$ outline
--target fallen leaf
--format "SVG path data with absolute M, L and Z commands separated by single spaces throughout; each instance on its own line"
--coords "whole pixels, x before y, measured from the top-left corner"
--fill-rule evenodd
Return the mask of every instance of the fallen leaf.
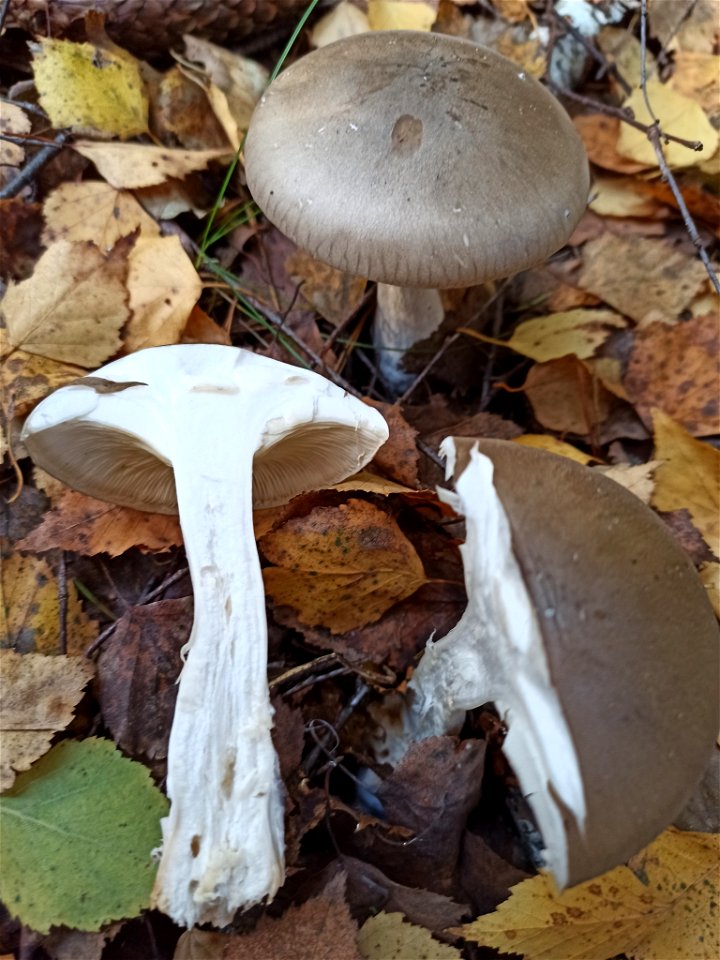
M 616 400 L 576 356 L 566 356 L 557 359 L 535 364 L 529 371 L 522 388 L 527 396 L 537 420 L 546 428 L 560 432 L 586 436 L 593 434 L 609 417 Z
M 636 178 L 622 177 L 604 177 L 600 176 L 593 179 L 593 194 L 589 207 L 594 212 L 603 217 L 651 217 L 659 215 L 665 208 L 654 196 L 651 188 Z
M 30 408 L 56 388 L 72 381 L 85 374 L 86 370 L 80 367 L 64 364 L 20 350 L 14 350 L 10 356 L 3 357 L 0 367 L 0 395 L 2 408 L 9 420 L 14 415 L 23 415 L 29 412 Z
M 524 434 L 524 435 L 514 438 L 513 442 L 539 449 L 543 449 L 555 454 L 563 456 L 580 463 L 586 465 L 592 462 L 594 458 L 575 447 L 550 435 L 542 434 Z
M 156 867 L 150 855 L 161 839 L 160 820 L 169 806 L 143 766 L 123 758 L 110 741 L 90 737 L 82 742 L 62 741 L 17 780 L 11 790 L 0 798 L 4 901 L 13 915 L 37 932 L 46 933 L 51 925 L 64 925 L 82 930 L 96 930 L 112 920 L 139 914 L 149 903 Z
M 156 222 L 148 216 L 132 194 L 119 190 L 101 181 L 86 180 L 81 182 L 65 182 L 50 193 L 42 206 L 46 225 L 42 236 L 46 247 L 59 240 L 76 242 L 91 241 L 103 251 L 109 251 L 120 238 L 139 231 L 141 236 L 159 237 L 160 231 Z
M 617 143 L 620 135 L 621 121 L 617 118 L 599 114 L 585 114 L 575 117 L 573 121 L 575 127 L 581 137 L 590 161 L 600 167 L 617 173 L 632 174 L 645 170 L 646 166 L 621 155 L 617 149 Z
M 163 74 L 153 92 L 150 105 L 151 128 L 161 142 L 171 144 L 177 142 L 179 146 L 188 150 L 195 150 L 229 148 L 228 139 L 212 110 L 205 89 L 193 79 L 191 79 L 177 65 Z
M 53 506 L 39 526 L 17 545 L 19 549 L 37 552 L 53 549 L 64 549 L 91 556 L 101 553 L 117 556 L 136 546 L 144 552 L 161 552 L 182 544 L 182 535 L 177 517 L 143 512 L 113 505 L 90 497 L 63 486 L 53 498 Z
M 143 144 L 98 143 L 90 141 L 76 140 L 72 148 L 92 162 L 101 176 L 115 188 L 130 190 L 157 185 L 174 178 L 182 179 L 193 172 L 205 169 L 211 161 L 223 158 L 230 159 L 232 151 L 224 148 L 205 150 L 182 150 Z
M 710 834 L 684 833 L 670 829 L 633 860 L 633 869 L 623 866 L 559 894 L 549 876 L 536 876 L 513 887 L 511 897 L 493 913 L 451 931 L 468 940 L 509 953 L 520 954 L 527 960 L 552 960 L 573 957 L 585 960 L 607 960 L 624 953 L 636 960 L 679 960 L 715 960 L 720 954 L 717 919 L 715 912 L 718 894 L 718 836 Z
M 202 289 L 200 278 L 177 236 L 157 237 L 141 237 L 136 240 L 130 255 L 127 283 L 131 316 L 125 335 L 125 351 L 129 353 L 148 347 L 177 343 L 193 308 L 200 296 Z
M 15 555 L 3 558 L 0 573 L 0 646 L 12 648 L 19 653 L 41 653 L 53 655 L 61 653 L 80 654 L 95 637 L 97 630 L 96 624 L 85 614 L 80 604 L 76 589 L 72 582 L 67 583 L 66 617 L 65 627 L 67 651 L 60 650 L 61 628 L 59 586 L 47 561 L 43 557 Z
M 19 654 L 9 649 L 0 649 L 0 733 L 2 737 L 2 756 L 0 762 L 0 791 L 5 791 L 13 784 L 17 772 L 28 770 L 33 762 L 46 752 L 55 733 L 65 728 L 72 719 L 74 708 L 82 697 L 84 688 L 94 673 L 93 665 L 83 657 L 47 656 L 39 654 Z
M 660 464 L 660 460 L 652 460 L 645 463 L 632 465 L 624 463 L 617 464 L 610 466 L 601 466 L 594 468 L 636 495 L 644 503 L 649 504 L 655 487 L 655 471 Z
M 624 379 L 628 397 L 645 423 L 651 427 L 653 408 L 659 408 L 694 436 L 706 436 L 720 433 L 720 397 L 717 390 L 720 379 L 720 334 L 717 312 L 669 326 L 663 323 L 649 324 L 636 332 Z
M 291 906 L 278 920 L 263 914 L 252 933 L 234 937 L 225 945 L 221 960 L 286 960 L 290 957 L 294 960 L 362 960 L 356 944 L 357 929 L 344 898 L 345 877 L 339 873 L 325 888 L 322 894 L 307 901 L 299 906 Z
M 207 343 L 231 346 L 232 342 L 230 335 L 225 327 L 221 326 L 212 319 L 199 305 L 195 304 L 192 309 L 184 327 L 180 339 L 180 343 Z
M 71 127 L 77 133 L 97 133 L 126 139 L 148 131 L 148 107 L 139 62 L 128 53 L 119 49 L 103 49 L 91 43 L 75 43 L 64 40 L 43 39 L 29 45 L 33 56 L 32 67 L 40 103 L 55 128 Z
M 103 951 L 107 943 L 114 939 L 124 925 L 120 922 L 111 925 L 99 932 L 86 932 L 64 928 L 54 928 L 49 935 L 42 940 L 41 947 L 54 960 L 101 960 Z
M 374 466 L 386 476 L 406 486 L 418 485 L 418 465 L 420 455 L 416 445 L 417 430 L 406 421 L 398 405 L 367 400 L 364 401 L 381 412 L 389 427 L 389 437 L 376 453 L 373 460 Z
M 302 283 L 299 294 L 317 310 L 320 315 L 336 327 L 342 325 L 358 308 L 363 298 L 367 282 L 365 278 L 353 276 L 315 259 L 305 251 L 297 250 L 286 260 L 286 268 L 289 274 Z
M 667 512 L 680 509 L 687 509 L 695 526 L 699 530 L 714 556 L 720 558 L 720 452 L 708 444 L 697 440 L 661 410 L 654 410 L 652 415 L 655 441 L 654 458 L 661 461 L 655 472 L 655 489 L 651 503 L 658 511 Z
M 97 662 L 98 682 L 98 698 L 104 723 L 118 745 L 131 758 L 152 760 L 167 759 L 167 747 L 177 694 L 177 681 L 182 668 L 181 649 L 189 639 L 193 618 L 192 597 L 160 601 L 130 608 L 117 622 L 115 631 L 105 642 Z
M 2 305 L 5 317 L 9 346 L 50 359 L 92 368 L 99 366 L 120 347 L 119 331 L 128 318 L 127 294 L 125 283 L 129 242 L 124 238 L 106 256 L 92 243 L 73 243 L 58 240 L 41 256 L 31 277 L 19 283 L 10 283 Z
M 231 935 L 219 933 L 214 931 L 205 931 L 197 928 L 193 928 L 182 933 L 176 944 L 173 960 L 223 960 L 223 952 L 226 944 L 230 942 Z
M 4 101 L 2 116 L 0 116 L 0 136 L 11 138 L 20 138 L 31 131 L 32 125 L 28 115 L 21 107 L 16 104 Z M 0 139 L 0 185 L 2 185 L 15 175 L 19 166 L 25 161 L 25 149 L 20 143 L 16 143 L 9 139 Z
M 533 16 L 529 8 L 529 0 L 494 0 L 494 5 L 500 17 L 509 22 L 517 24 L 522 22 L 527 19 L 533 20 Z
M 646 83 L 646 94 L 655 116 L 659 119 L 663 132 L 685 140 L 702 142 L 702 150 L 696 151 L 674 141 L 663 144 L 663 151 L 668 164 L 672 168 L 688 167 L 710 158 L 715 152 L 720 142 L 720 136 L 711 124 L 699 103 L 681 93 L 672 86 L 651 78 Z M 659 166 L 654 147 L 644 132 L 627 124 L 622 124 L 616 148 L 619 153 L 647 167 Z M 635 119 L 641 123 L 650 125 L 654 120 L 648 110 L 644 92 L 638 88 L 623 103 L 624 108 L 632 110 Z
M 427 0 L 368 0 L 368 22 L 371 30 L 388 30 L 405 29 L 423 31 L 429 31 L 436 20 L 437 14 L 437 1 Z
M 584 265 L 577 280 L 578 286 L 592 292 L 621 313 L 642 325 L 655 321 L 674 323 L 707 281 L 707 274 L 699 259 L 656 239 L 626 238 L 607 233 L 589 242 L 584 247 Z
M 357 941 L 361 956 L 366 960 L 407 960 L 411 957 L 415 960 L 460 960 L 463 954 L 457 949 L 434 939 L 428 929 L 407 922 L 402 913 L 387 913 L 383 912 L 367 920 L 358 933 Z
M 371 504 L 360 500 L 350 500 L 337 507 L 318 507 L 305 516 L 290 520 L 278 529 L 265 535 L 260 542 L 262 553 L 275 566 L 263 569 L 266 591 L 277 606 L 287 605 L 297 612 L 301 622 L 309 626 L 321 625 L 338 634 L 376 621 L 393 605 L 416 591 L 426 580 L 422 564 L 413 547 L 390 516 Z
M 354 36 L 370 29 L 367 14 L 359 9 L 356 5 L 348 0 L 340 0 L 327 14 L 317 21 L 310 33 L 310 42 L 313 47 L 320 48 L 345 37 Z
M 41 235 L 42 227 L 41 204 L 32 203 L 21 197 L 0 199 L 0 220 L 2 227 L 0 234 L 0 276 L 6 280 L 22 280 L 30 276 L 42 249 Z M 0 185 L 2 182 L 2 173 L 0 169 Z

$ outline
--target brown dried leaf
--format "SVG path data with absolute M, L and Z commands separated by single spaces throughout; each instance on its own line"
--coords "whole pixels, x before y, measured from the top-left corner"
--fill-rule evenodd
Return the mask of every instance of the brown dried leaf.
M 545 428 L 581 436 L 592 434 L 610 415 L 615 399 L 598 380 L 593 377 L 585 365 L 576 356 L 567 356 L 547 362 L 535 364 L 528 373 L 523 388 L 532 406 L 534 415 Z
M 358 944 L 363 960 L 406 960 L 410 957 L 429 960 L 461 960 L 462 955 L 458 949 L 433 939 L 428 929 L 407 922 L 401 913 L 383 913 L 367 919 L 358 934 Z
M 196 303 L 191 311 L 181 335 L 180 342 L 185 343 L 210 343 L 231 346 L 231 339 L 227 330 L 218 324 L 200 307 Z
M 137 143 L 102 143 L 78 140 L 73 143 L 74 149 L 93 163 L 102 177 L 115 188 L 129 190 L 157 185 L 174 178 L 183 179 L 190 173 L 205 169 L 212 160 L 229 159 L 230 152 L 226 149 L 196 150 L 182 150 Z
M 16 284 L 10 283 L 2 305 L 6 322 L 9 347 L 51 359 L 90 368 L 97 367 L 120 347 L 119 331 L 128 318 L 127 294 L 125 283 L 130 242 L 123 238 L 105 256 L 94 244 L 57 241 L 41 256 L 31 277 Z
M 598 166 L 617 173 L 632 174 L 645 170 L 645 165 L 620 155 L 616 149 L 621 127 L 621 121 L 615 117 L 610 117 L 603 114 L 590 114 L 575 117 L 573 122 L 583 141 L 589 159 Z
M 53 549 L 71 550 L 89 556 L 104 552 L 114 557 L 135 546 L 146 552 L 160 552 L 182 544 L 182 535 L 177 517 L 147 513 L 113 505 L 87 496 L 65 487 L 53 499 L 53 506 L 40 525 L 18 544 L 19 549 L 37 552 Z
M 49 194 L 42 207 L 46 225 L 43 234 L 43 241 L 48 246 L 59 240 L 78 242 L 92 241 L 101 251 L 110 250 L 118 240 L 137 231 L 143 236 L 159 237 L 160 231 L 158 225 L 143 209 L 131 193 L 119 190 L 104 182 L 87 180 L 80 182 L 65 182 Z
M 623 314 L 643 325 L 659 320 L 673 324 L 707 281 L 707 274 L 699 259 L 674 248 L 660 240 L 639 238 L 628 239 L 608 233 L 587 243 L 584 248 L 584 265 L 577 282 L 581 288 L 589 290 Z
M 391 606 L 415 592 L 426 580 L 422 564 L 413 547 L 390 516 L 371 504 L 360 500 L 350 500 L 337 507 L 318 507 L 306 516 L 290 520 L 278 529 L 265 535 L 259 543 L 265 556 L 275 566 L 263 570 L 267 593 L 278 606 L 288 605 L 297 612 L 301 622 L 309 626 L 322 625 L 337 634 L 377 621 Z
M 2 757 L 0 763 L 0 792 L 8 789 L 13 783 L 17 772 L 29 769 L 32 763 L 46 752 L 55 733 L 65 728 L 71 721 L 74 709 L 82 696 L 83 689 L 94 673 L 93 664 L 81 657 L 45 656 L 38 654 L 21 655 L 9 649 L 1 649 L 0 654 L 0 733 L 2 737 Z
M 99 692 L 98 697 L 104 722 L 121 748 L 132 757 L 152 760 L 165 759 L 177 693 L 177 680 L 182 668 L 181 649 L 189 638 L 193 617 L 193 600 L 189 597 L 161 601 L 131 608 L 118 620 L 114 633 L 105 641 L 97 663 Z
M 406 421 L 399 406 L 395 404 L 383 403 L 366 399 L 367 403 L 380 411 L 388 424 L 389 430 L 389 438 L 376 453 L 373 462 L 379 471 L 401 484 L 413 486 L 418 484 L 418 472 L 419 452 L 416 446 L 417 430 Z
M 624 380 L 628 396 L 643 420 L 650 427 L 652 423 L 652 409 L 658 407 L 696 437 L 720 433 L 720 397 L 717 392 L 720 381 L 720 332 L 717 314 L 713 313 L 671 326 L 661 323 L 650 324 L 637 331 Z
M 350 914 L 344 895 L 345 875 L 339 874 L 329 882 L 320 896 L 312 898 L 299 906 L 292 906 L 278 919 L 273 919 L 264 914 L 251 934 L 233 937 L 225 946 L 222 956 L 223 960 L 291 960 L 362 960 L 356 945 L 357 927 Z
M 22 198 L 0 199 L 0 220 L 2 227 L 0 234 L 0 275 L 3 279 L 22 280 L 30 276 L 42 249 L 41 237 L 42 227 L 41 204 L 31 203 Z
M 367 282 L 365 278 L 353 276 L 315 259 L 305 251 L 297 250 L 287 259 L 286 266 L 288 273 L 301 284 L 300 295 L 324 318 L 336 327 L 342 325 L 358 308 L 362 300 Z
M 9 357 L 5 357 L 0 364 L 0 390 L 1 406 L 7 417 L 26 414 L 34 404 L 55 389 L 84 375 L 87 371 L 77 366 L 72 366 L 19 350 L 15 350 Z
M 190 150 L 216 149 L 226 147 L 228 142 L 221 126 L 209 106 L 207 94 L 198 83 L 186 76 L 180 67 L 174 66 L 160 77 L 152 92 L 150 102 L 150 126 L 157 139 L 166 144 L 178 143 L 181 147 Z

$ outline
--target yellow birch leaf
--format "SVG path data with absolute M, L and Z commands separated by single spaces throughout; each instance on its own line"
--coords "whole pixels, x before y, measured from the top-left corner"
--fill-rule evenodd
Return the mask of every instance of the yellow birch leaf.
M 84 688 L 94 673 L 93 665 L 83 657 L 49 656 L 38 654 L 20 654 L 8 649 L 0 649 L 0 732 L 3 748 L 0 763 L 0 790 L 5 790 L 12 786 L 16 773 L 29 769 L 32 763 L 46 752 L 50 745 L 54 733 L 63 729 L 71 722 L 74 708 L 80 699 Z
M 211 161 L 223 158 L 231 159 L 232 151 L 225 149 L 197 150 L 182 150 L 143 144 L 98 143 L 78 140 L 73 145 L 74 149 L 93 163 L 101 176 L 116 189 L 135 189 L 157 185 L 173 178 L 182 179 L 191 173 L 206 168 Z
M 427 2 L 423 0 L 368 0 L 368 22 L 371 30 L 388 30 L 403 29 L 425 31 L 429 31 L 435 22 L 437 15 L 437 3 Z
M 55 128 L 71 127 L 75 132 L 93 132 L 125 139 L 148 132 L 148 104 L 140 69 L 140 63 L 128 53 L 118 48 L 107 50 L 90 43 L 78 43 L 62 40 L 43 39 L 30 45 L 33 56 L 32 66 L 40 103 Z
M 184 326 L 202 290 L 201 280 L 177 236 L 163 237 L 139 237 L 129 257 L 128 287 L 131 316 L 125 337 L 125 347 L 128 353 L 142 348 L 179 342 Z
M 2 106 L 2 113 L 0 117 L 0 134 L 11 136 L 16 136 L 29 133 L 31 129 L 31 123 L 27 114 L 16 104 L 4 102 Z M 25 150 L 21 145 L 5 140 L 0 140 L 0 166 L 17 167 L 22 163 L 25 157 Z
M 720 451 L 694 438 L 681 426 L 657 408 L 652 413 L 655 444 L 654 457 L 662 462 L 655 472 L 656 485 L 651 504 L 662 513 L 682 509 L 688 510 L 692 521 L 715 556 L 720 558 Z
M 594 458 L 575 447 L 550 435 L 544 434 L 527 434 L 514 438 L 512 442 L 531 447 L 544 450 L 562 456 L 579 463 L 586 465 L 593 462 Z
M 559 893 L 549 876 L 536 876 L 512 887 L 511 896 L 495 912 L 451 931 L 471 941 L 532 960 L 609 960 L 622 952 L 637 960 L 717 960 L 720 950 L 716 910 L 720 888 L 718 873 L 718 835 L 669 830 L 632 860 L 633 868 L 622 866 L 588 882 Z
M 673 49 L 673 58 L 675 69 L 670 82 L 674 89 L 694 100 L 711 115 L 720 111 L 720 58 L 717 54 Z
M 650 79 L 647 84 L 647 94 L 655 115 L 659 119 L 663 132 L 685 140 L 702 142 L 703 150 L 695 151 L 673 141 L 663 145 L 665 157 L 670 167 L 678 168 L 691 166 L 709 159 L 714 153 L 720 141 L 720 134 L 714 129 L 702 108 L 696 101 L 682 94 L 669 85 Z M 655 150 L 644 132 L 622 123 L 616 149 L 619 153 L 647 166 L 658 166 Z M 624 103 L 624 108 L 630 108 L 639 122 L 649 125 L 653 122 L 640 89 L 636 89 Z
M 80 182 L 65 182 L 50 193 L 43 204 L 43 214 L 46 226 L 43 232 L 43 243 L 48 246 L 60 239 L 76 242 L 93 241 L 103 252 L 111 249 L 119 239 L 139 230 L 141 236 L 157 237 L 161 234 L 158 225 L 143 209 L 131 193 L 119 190 L 104 182 L 87 180 Z
M 10 348 L 16 348 L 51 359 L 92 368 L 98 366 L 118 350 L 120 343 L 119 331 L 128 318 L 127 294 L 125 283 L 129 242 L 122 240 L 105 256 L 94 244 L 57 241 L 40 258 L 31 277 L 19 283 L 10 283 L 2 305 Z
M 80 604 L 76 589 L 72 582 L 67 582 L 66 631 L 67 651 L 60 650 L 61 630 L 59 596 L 59 588 L 51 568 L 43 557 L 16 554 L 1 559 L 0 580 L 0 648 L 11 648 L 24 653 L 34 652 L 55 655 L 61 653 L 80 654 L 95 637 L 97 632 L 96 624 L 85 614 Z
M 624 328 L 627 324 L 625 319 L 613 311 L 579 308 L 536 318 L 520 324 L 505 345 L 517 352 L 538 362 L 543 362 L 571 354 L 583 359 L 591 357 L 607 338 L 614 329 Z
M 367 920 L 360 929 L 357 936 L 357 945 L 361 956 L 366 960 L 432 960 L 460 960 L 462 955 L 458 949 L 435 940 L 428 929 L 408 922 L 402 913 L 388 913 L 382 912 Z
M 645 503 L 649 505 L 655 486 L 655 481 L 654 477 L 655 471 L 660 464 L 659 460 L 652 460 L 646 463 L 633 465 L 624 463 L 617 464 L 610 466 L 600 466 L 595 468 L 611 479 L 623 486 L 635 495 Z
M 653 196 L 649 189 L 645 191 L 642 183 L 635 178 L 624 178 L 599 176 L 593 180 L 593 197 L 588 207 L 599 216 L 623 218 L 630 217 L 638 218 L 653 217 L 665 206 Z
M 77 366 L 65 364 L 16 349 L 0 363 L 0 405 L 8 417 L 27 414 L 34 404 L 58 387 L 85 375 L 86 370 Z
M 342 0 L 315 24 L 310 34 L 310 41 L 313 47 L 319 48 L 346 37 L 353 36 L 370 30 L 367 13 L 361 10 L 349 0 Z
M 338 507 L 317 507 L 305 516 L 292 519 L 261 538 L 260 544 L 263 554 L 275 566 L 263 569 L 266 591 L 276 604 L 291 607 L 306 626 L 323 626 L 336 635 L 375 622 L 393 605 L 414 593 L 426 580 L 422 564 L 414 548 L 391 517 L 371 504 L 360 500 L 350 500 Z

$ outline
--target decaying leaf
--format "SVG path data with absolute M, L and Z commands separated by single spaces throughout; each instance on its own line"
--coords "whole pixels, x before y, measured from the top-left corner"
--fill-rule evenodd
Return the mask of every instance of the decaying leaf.
M 61 239 L 76 242 L 92 241 L 101 251 L 109 251 L 120 238 L 139 230 L 142 236 L 159 237 L 160 231 L 158 225 L 143 209 L 131 193 L 119 190 L 101 181 L 86 180 L 81 182 L 64 182 L 47 197 L 43 206 L 45 225 L 43 240 L 47 246 Z
M 383 912 L 367 920 L 358 933 L 358 946 L 363 960 L 407 960 L 411 957 L 415 960 L 460 960 L 462 955 L 458 949 L 435 940 L 428 929 L 408 923 L 402 914 Z
M 619 867 L 594 880 L 559 893 L 548 876 L 536 876 L 513 887 L 511 896 L 497 911 L 452 931 L 466 939 L 532 960 L 554 960 L 575 957 L 585 960 L 607 960 L 623 953 L 637 960 L 687 960 L 715 960 L 720 954 L 716 908 L 718 893 L 718 836 L 668 830 L 633 860 L 632 868 Z
M 367 282 L 364 278 L 353 276 L 315 259 L 305 251 L 297 250 L 287 259 L 286 266 L 288 273 L 302 283 L 299 294 L 314 307 L 321 315 L 335 326 L 341 325 L 357 310 L 362 300 Z
M 655 444 L 654 457 L 661 462 L 655 472 L 656 487 L 651 502 L 657 510 L 665 512 L 682 509 L 688 510 L 694 524 L 715 556 L 720 558 L 720 452 L 708 444 L 698 441 L 662 411 L 654 410 L 653 417 Z
M 390 516 L 370 503 L 353 499 L 337 507 L 318 507 L 306 516 L 290 520 L 279 529 L 264 536 L 260 542 L 262 552 L 274 566 L 263 570 L 267 592 L 277 605 L 287 605 L 296 610 L 301 621 L 309 626 L 324 625 L 333 633 L 339 633 L 377 621 L 386 610 L 418 589 L 426 580 L 421 561 L 410 543 Z
M 105 49 L 90 43 L 75 43 L 63 40 L 41 39 L 38 43 L 32 44 L 34 77 L 41 104 L 56 128 L 71 127 L 77 132 L 117 136 L 124 139 L 148 132 L 148 105 L 138 61 L 128 53 L 117 48 Z
M 359 9 L 351 0 L 340 0 L 327 14 L 317 21 L 310 34 L 310 41 L 313 47 L 320 48 L 345 37 L 357 35 L 370 29 L 367 14 Z
M 39 526 L 17 545 L 20 549 L 38 552 L 53 549 L 71 550 L 89 556 L 101 553 L 117 556 L 134 546 L 148 552 L 161 552 L 182 544 L 182 537 L 178 520 L 175 516 L 152 514 L 110 504 L 63 487 L 53 498 L 53 506 Z
M 584 453 L 576 447 L 557 438 L 550 435 L 542 434 L 525 434 L 521 436 L 514 438 L 513 442 L 523 445 L 546 450 L 557 455 L 561 455 L 584 465 L 591 463 L 594 459 L 589 455 Z
M 536 364 L 528 372 L 523 388 L 532 406 L 535 417 L 544 426 L 550 429 L 580 435 L 589 435 L 610 416 L 614 399 L 599 380 L 595 379 L 586 366 L 577 357 L 571 355 Z
M 658 407 L 695 436 L 706 436 L 720 433 L 720 396 L 717 388 L 720 383 L 720 334 L 717 311 L 705 316 L 696 317 L 672 326 L 662 323 L 650 324 L 637 331 L 627 367 L 624 383 L 629 398 L 646 424 L 651 425 L 653 408 Z
M 700 260 L 688 253 L 675 249 L 665 242 L 652 239 L 622 237 L 606 232 L 600 237 L 587 243 L 584 248 L 584 264 L 577 282 L 580 287 L 590 291 L 624 315 L 643 325 L 657 320 L 673 324 L 707 281 L 707 275 Z
M 123 238 L 106 256 L 91 242 L 75 243 L 60 241 L 54 244 L 41 256 L 31 277 L 17 284 L 10 284 L 2 304 L 10 349 L 17 348 L 50 359 L 91 368 L 99 365 L 118 350 L 120 343 L 119 331 L 129 316 L 125 283 L 129 242 Z
M 72 718 L 74 708 L 82 696 L 83 689 L 94 673 L 93 665 L 82 657 L 48 656 L 37 654 L 19 654 L 9 649 L 0 649 L 0 734 L 2 738 L 2 755 L 0 759 L 0 791 L 6 790 L 13 784 L 17 772 L 29 769 L 32 763 L 47 751 L 54 733 L 65 728 Z
M 622 463 L 609 466 L 603 466 L 595 468 L 629 490 L 645 503 L 649 505 L 655 486 L 654 472 L 661 463 L 657 460 L 652 460 L 646 463 L 634 465 Z
M 151 855 L 161 838 L 160 819 L 167 811 L 167 802 L 144 767 L 124 758 L 109 740 L 91 738 L 82 742 L 62 741 L 26 772 L 19 775 L 12 789 L 0 798 L 3 899 L 13 915 L 36 931 L 47 932 L 49 927 L 62 924 L 82 930 L 97 930 L 109 921 L 137 915 L 148 905 L 156 868 Z
M 210 162 L 224 157 L 229 158 L 231 151 L 225 149 L 195 150 L 181 150 L 142 144 L 99 143 L 79 140 L 73 143 L 73 148 L 93 163 L 102 177 L 115 188 L 130 190 L 157 185 L 174 178 L 182 179 L 192 172 L 205 169 Z
M 13 649 L 20 653 L 41 653 L 53 655 L 61 653 L 80 654 L 96 635 L 96 626 L 82 610 L 74 583 L 68 583 L 65 630 L 67 650 L 60 650 L 61 628 L 59 586 L 47 561 L 43 557 L 15 554 L 2 560 L 0 571 L 0 646 Z
M 31 131 L 31 122 L 26 112 L 16 104 L 4 102 L 0 122 L 0 134 L 10 138 L 17 138 Z M 25 159 L 25 149 L 21 144 L 15 142 L 11 139 L 0 139 L 0 186 L 16 172 L 15 168 L 19 167 Z
M 86 370 L 76 366 L 61 363 L 20 350 L 14 350 L 10 356 L 1 358 L 0 367 L 0 405 L 8 419 L 15 415 L 25 415 L 38 400 L 43 398 L 53 390 L 84 375 Z
M 437 18 L 437 0 L 410 0 L 368 0 L 368 22 L 371 30 L 386 30 L 405 29 L 425 31 L 429 31 Z

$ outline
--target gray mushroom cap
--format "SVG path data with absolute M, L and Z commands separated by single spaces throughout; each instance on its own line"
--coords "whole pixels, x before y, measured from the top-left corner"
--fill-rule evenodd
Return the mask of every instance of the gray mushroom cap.
M 363 34 L 335 42 L 300 59 L 273 82 L 257 106 L 247 134 L 245 160 L 248 188 L 269 219 L 294 241 L 320 259 L 347 271 L 397 286 L 462 287 L 512 273 L 541 261 L 565 243 L 586 206 L 589 188 L 588 164 L 582 144 L 562 106 L 542 85 L 496 52 L 460 38 L 412 31 L 388 31 Z
M 537 614 L 551 676 L 579 759 L 587 806 L 584 831 L 569 813 L 565 818 L 568 854 L 567 883 L 573 884 L 597 875 L 627 860 L 677 818 L 710 759 L 719 724 L 718 681 L 720 662 L 718 624 L 699 577 L 667 527 L 635 496 L 605 476 L 562 457 L 506 441 L 457 438 L 455 476 L 462 474 L 473 445 L 494 462 L 493 482 L 510 521 L 513 549 Z

